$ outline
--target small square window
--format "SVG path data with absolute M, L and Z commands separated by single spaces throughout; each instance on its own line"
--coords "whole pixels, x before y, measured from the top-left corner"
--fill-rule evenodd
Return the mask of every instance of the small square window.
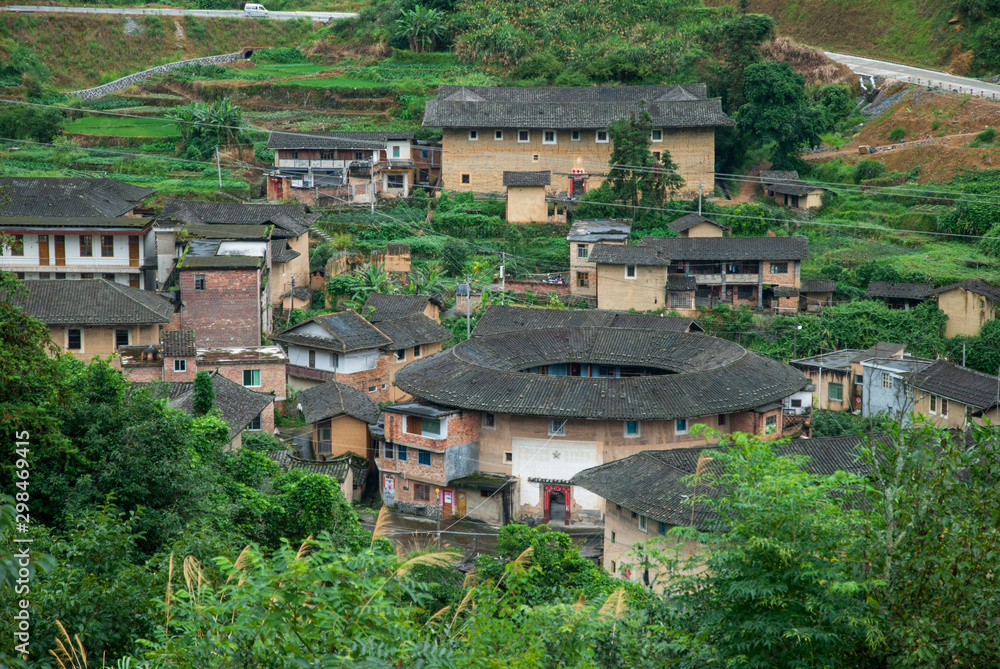
M 422 159 L 426 159 L 429 157 L 429 153 L 427 149 L 422 149 L 420 152 L 420 156 Z
M 261 370 L 257 369 L 247 369 L 243 371 L 243 387 L 261 387 Z
M 358 161 L 364 160 L 364 153 L 361 151 L 355 151 L 354 154 L 354 158 L 357 162 Z
M 384 383 L 380 386 L 382 390 L 386 390 L 387 388 L 387 384 Z
M 636 278 L 636 265 L 626 265 L 625 270 L 625 277 L 631 279 Z
M 67 348 L 71 350 L 80 350 L 82 347 L 82 330 L 78 329 L 70 329 L 67 333 Z
M 489 498 L 491 495 L 490 491 L 486 489 L 480 489 L 480 494 L 481 498 Z
M 802 400 L 800 399 L 792 399 L 791 401 L 790 399 L 790 404 L 791 408 L 801 408 L 802 406 Z
M 405 361 L 406 357 L 406 348 L 400 349 L 395 352 L 395 356 L 397 361 Z
M 654 142 L 661 142 L 663 138 L 662 129 L 653 129 L 651 132 L 651 140 Z
M 548 433 L 551 436 L 565 436 L 565 432 L 566 420 L 560 419 L 550 419 Z
M 60 280 L 65 280 L 67 276 L 68 275 L 64 272 L 59 272 L 55 273 L 55 279 Z
M 416 358 L 421 357 L 421 345 L 415 345 L 413 348 L 413 357 Z
M 196 274 L 194 278 L 194 289 L 198 291 L 202 291 L 206 290 L 206 275 L 200 274 Z
M 464 184 L 470 184 L 470 175 L 468 174 L 462 174 L 461 177 L 461 183 Z
M 291 158 L 294 159 L 298 159 L 298 151 L 291 151 Z
M 80 257 L 93 257 L 93 237 L 90 235 L 80 235 L 79 239 Z
M 474 141 L 478 140 L 478 131 L 476 130 L 470 130 L 469 133 L 469 139 L 470 141 Z
M 250 431 L 260 431 L 261 429 L 262 419 L 261 414 L 258 414 L 250 423 L 247 428 Z
M 178 372 L 178 373 L 186 371 L 186 359 L 174 359 L 174 372 Z
M 828 400 L 833 401 L 843 401 L 843 385 L 840 383 L 834 383 L 832 382 L 828 384 Z
M 487 429 L 495 429 L 496 425 L 496 415 L 493 413 L 487 412 L 482 413 L 482 426 Z
M 675 435 L 684 435 L 688 434 L 689 430 L 688 421 L 687 419 L 675 419 Z
M 634 511 L 631 511 L 631 519 L 637 519 L 638 517 L 638 513 Z
M 431 466 L 431 453 L 427 451 L 418 451 L 418 464 L 425 466 Z
M 116 278 L 114 273 L 105 273 L 101 275 L 104 280 L 115 282 Z
M 393 444 L 388 442 L 383 442 L 383 458 L 388 459 L 394 459 L 394 448 Z
M 406 445 L 396 445 L 397 456 L 397 460 L 402 461 L 407 461 L 408 456 L 407 449 Z
M 727 423 L 727 415 L 725 414 L 719 414 L 718 417 L 718 426 L 722 427 L 726 425 Z
M 513 460 L 513 453 L 511 452 L 504 452 L 504 463 L 507 464 L 511 464 Z
M 530 141 L 530 132 L 526 130 L 518 130 L 518 143 L 526 143 Z
M 630 421 L 625 421 L 624 432 L 624 436 L 628 438 L 635 438 L 640 436 L 640 426 L 639 421 L 632 420 Z
M 661 157 L 661 152 L 653 152 L 652 154 L 654 158 L 655 161 L 659 162 Z
M 608 132 L 605 130 L 597 130 L 596 133 L 596 143 L 608 143 L 609 139 Z
M 648 524 L 647 517 L 641 514 L 638 518 L 638 526 L 640 531 L 644 532 L 648 532 Z
M 587 259 L 589 255 L 589 246 L 586 244 L 577 244 L 577 257 L 580 259 Z
M 308 368 L 316 368 L 316 352 L 313 350 L 308 350 Z
M 396 146 L 392 146 L 392 157 L 395 158 L 400 158 L 400 147 Z
M 542 143 L 545 144 L 553 145 L 557 144 L 557 138 L 556 131 L 552 130 L 543 130 L 543 136 Z
M 414 484 L 414 496 L 415 500 L 422 501 L 430 501 L 430 486 L 425 484 Z
M 589 287 L 589 272 L 577 272 L 577 287 Z
M 494 139 L 498 141 L 503 140 L 503 131 L 501 130 L 495 130 L 495 132 Z
M 891 389 L 893 386 L 893 380 L 891 374 L 887 373 L 881 373 L 881 385 L 883 389 Z
M 571 140 L 574 141 L 579 141 L 580 139 L 580 131 L 578 130 L 575 130 L 571 131 Z
M 129 329 L 117 329 L 115 332 L 115 344 L 116 348 L 129 345 Z
M 771 263 L 770 266 L 772 274 L 788 274 L 788 262 L 783 263 Z
M 534 163 L 539 161 L 539 154 L 534 154 L 532 159 Z
M 371 393 L 376 392 L 377 390 L 377 385 L 373 385 L 368 387 L 368 392 Z

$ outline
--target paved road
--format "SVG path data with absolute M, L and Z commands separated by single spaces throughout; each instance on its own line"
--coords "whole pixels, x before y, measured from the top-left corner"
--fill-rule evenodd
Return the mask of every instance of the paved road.
M 879 60 L 832 52 L 824 52 L 828 57 L 847 66 L 856 74 L 868 76 L 882 76 L 918 84 L 991 98 L 1000 99 L 1000 85 L 938 71 L 920 68 Z
M 247 16 L 244 12 L 236 10 L 190 10 L 168 9 L 112 8 L 86 7 L 32 6 L 14 6 L 0 7 L 0 11 L 28 13 L 61 13 L 94 14 L 143 15 L 181 16 L 193 16 L 223 18 L 260 18 Z M 339 19 L 356 17 L 357 13 L 331 12 L 287 12 L 271 11 L 268 18 L 276 20 L 290 20 L 304 18 L 324 22 Z

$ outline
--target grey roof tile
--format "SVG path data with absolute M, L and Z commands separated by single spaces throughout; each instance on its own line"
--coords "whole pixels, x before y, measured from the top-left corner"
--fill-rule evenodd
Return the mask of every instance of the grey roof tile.
M 697 286 L 697 282 L 694 276 L 672 274 L 668 276 L 667 285 L 667 291 L 690 291 L 695 290 Z
M 210 372 L 215 394 L 215 405 L 220 411 L 229 429 L 229 439 L 233 438 L 247 427 L 251 421 L 267 409 L 274 401 L 274 393 L 265 393 L 251 390 L 230 380 L 217 372 Z M 166 398 L 171 406 L 193 415 L 193 404 L 194 386 L 193 382 L 155 382 L 153 383 L 134 383 L 135 387 L 145 387 L 155 392 L 159 389 L 166 392 Z
M 1000 289 L 976 279 L 970 279 L 945 286 L 932 291 L 931 295 L 938 295 L 956 289 L 963 289 L 986 298 L 996 303 L 1000 303 Z
M 650 245 L 627 245 L 598 243 L 590 250 L 589 261 L 598 264 L 621 265 L 654 266 L 666 266 L 670 263 L 669 259 L 663 256 L 657 247 Z
M 169 331 L 163 332 L 161 339 L 162 345 L 162 355 L 165 357 L 193 357 L 196 355 L 195 332 L 190 330 L 182 331 Z
M 910 377 L 910 383 L 915 387 L 940 396 L 983 410 L 992 408 L 1000 402 L 1000 379 L 944 360 L 939 360 L 926 369 L 917 372 Z
M 300 286 L 287 291 L 280 296 L 282 298 L 290 297 L 294 296 L 295 299 L 305 301 L 312 299 L 313 293 L 312 288 Z
M 286 263 L 300 256 L 301 253 L 290 248 L 286 239 L 275 239 L 271 241 L 270 247 L 272 263 Z
M 305 233 L 321 215 L 317 213 L 312 213 L 302 204 L 273 205 L 269 204 L 245 204 L 195 201 L 168 199 L 158 220 L 173 220 L 198 224 L 257 225 L 273 224 L 277 227 L 272 234 L 277 237 L 286 236 L 296 237 Z
M 14 216 L 77 217 L 96 217 L 100 218 L 119 217 L 132 211 L 140 200 L 153 193 L 152 190 L 131 185 L 112 179 L 32 177 L 0 177 L 0 190 L 5 195 L 0 203 L 0 217 Z
M 610 327 L 632 329 L 644 329 L 679 332 L 703 331 L 701 327 L 690 318 L 647 315 L 610 310 L 566 310 L 524 307 L 500 306 L 495 305 L 489 307 L 479 320 L 472 334 L 476 337 L 529 330 L 589 327 Z
M 296 456 L 292 450 L 269 451 L 267 457 L 279 464 L 285 472 L 291 469 L 299 469 L 309 473 L 321 474 L 333 478 L 342 484 L 346 479 L 348 471 L 352 471 L 354 481 L 358 482 L 363 481 L 368 467 L 368 460 L 354 453 L 347 453 L 322 460 L 307 460 Z
M 800 283 L 800 290 L 804 293 L 816 293 L 835 292 L 837 288 L 837 283 L 835 280 L 815 279 L 802 279 Z
M 342 353 L 358 350 L 384 348 L 392 344 L 392 340 L 356 313 L 352 311 L 345 311 L 315 317 L 270 336 L 271 340 L 290 344 L 294 344 Z M 326 332 L 325 336 L 321 335 L 305 334 L 299 332 L 308 323 L 316 323 Z
M 886 342 L 877 342 L 876 344 L 851 358 L 851 363 L 858 363 L 877 358 L 890 358 L 900 356 L 905 350 L 905 345 L 896 343 Z
M 642 239 L 641 246 L 655 248 L 663 259 L 676 260 L 730 261 L 751 260 L 801 260 L 809 258 L 808 238 L 804 236 L 778 237 L 768 237 L 717 237 L 695 238 L 668 238 L 646 237 Z
M 729 228 L 717 222 L 707 218 L 697 213 L 690 213 L 673 220 L 666 226 L 675 231 L 680 232 L 687 230 L 703 223 L 707 223 L 723 229 L 729 230 Z
M 346 414 L 370 424 L 376 423 L 380 412 L 378 406 L 364 393 L 339 382 L 331 380 L 323 384 L 299 392 L 298 401 L 305 418 L 306 424 L 310 425 L 337 416 Z
M 366 150 L 385 149 L 387 141 L 394 140 L 406 140 L 414 138 L 414 133 L 405 131 L 343 131 L 339 132 L 270 132 L 266 149 L 353 149 Z
M 154 219 L 150 218 L 124 217 L 77 216 L 66 217 L 44 216 L 4 216 L 0 213 L 0 229 L 31 228 L 54 228 L 58 227 L 73 228 L 89 228 L 115 230 L 120 229 L 142 230 L 152 225 Z M 99 233 L 98 229 L 93 233 Z
M 101 279 L 85 279 L 81 280 L 30 280 L 25 282 L 27 298 L 10 297 L 11 303 L 21 307 L 24 312 L 49 325 L 115 325 L 169 323 L 175 307 L 171 302 L 157 294 Z
M 420 345 L 443 342 L 452 337 L 452 332 L 435 321 L 422 313 L 414 313 L 400 318 L 378 321 L 377 328 L 393 341 L 386 348 L 391 351 L 405 349 Z
M 183 227 L 185 235 L 192 238 L 207 239 L 270 239 L 270 226 L 261 225 L 187 224 Z
M 619 219 L 574 219 L 567 237 L 568 241 L 594 242 L 607 241 L 624 241 L 628 239 L 631 229 L 632 221 Z
M 384 320 L 389 320 L 424 312 L 431 298 L 424 295 L 412 295 L 377 293 L 370 293 L 360 313 L 369 322 L 376 324 Z
M 502 176 L 503 186 L 526 187 L 539 187 L 551 185 L 551 172 L 547 171 L 504 171 Z
M 866 293 L 866 297 L 886 299 L 925 299 L 930 296 L 934 289 L 934 285 L 927 283 L 899 283 L 874 281 L 869 283 Z
M 178 270 L 219 269 L 257 269 L 263 266 L 264 258 L 257 256 L 229 255 L 219 255 L 197 256 L 187 255 L 178 261 L 176 266 Z

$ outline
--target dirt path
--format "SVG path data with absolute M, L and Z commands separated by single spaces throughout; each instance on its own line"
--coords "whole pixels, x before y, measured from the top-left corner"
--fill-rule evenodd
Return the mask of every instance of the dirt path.
M 746 177 L 758 177 L 761 172 L 770 169 L 772 163 L 768 162 L 764 162 L 754 165 L 751 169 L 739 183 L 739 190 L 732 198 L 725 203 L 730 204 L 739 204 L 751 201 L 757 195 L 758 189 L 758 183 L 755 179 L 745 180 Z M 734 182 L 727 182 L 727 187 L 731 186 Z

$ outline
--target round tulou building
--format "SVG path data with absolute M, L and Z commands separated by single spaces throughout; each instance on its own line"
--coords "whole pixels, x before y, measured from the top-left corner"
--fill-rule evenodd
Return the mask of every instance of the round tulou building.
M 497 523 L 533 518 L 546 522 L 599 521 L 603 511 L 601 498 L 568 482 L 579 471 L 646 450 L 681 448 L 705 442 L 693 427 L 701 424 L 723 433 L 746 432 L 777 439 L 783 435 L 782 402 L 809 382 L 799 371 L 721 339 L 693 332 L 698 326 L 689 319 L 637 315 L 610 311 L 574 312 L 494 306 L 481 319 L 471 339 L 398 370 L 395 383 L 414 398 L 412 402 L 386 407 L 384 423 L 375 430 L 383 492 L 387 502 L 440 507 L 444 515 L 466 515 Z

